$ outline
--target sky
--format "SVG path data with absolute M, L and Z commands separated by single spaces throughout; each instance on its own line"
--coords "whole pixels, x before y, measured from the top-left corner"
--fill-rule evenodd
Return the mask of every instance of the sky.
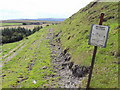
M 95 1 L 93 0 L 1 0 L 0 5 L 0 20 L 15 19 L 29 19 L 46 18 L 66 18 L 70 17 L 70 16 L 78 11 L 82 8 L 84 7 L 92 1 Z

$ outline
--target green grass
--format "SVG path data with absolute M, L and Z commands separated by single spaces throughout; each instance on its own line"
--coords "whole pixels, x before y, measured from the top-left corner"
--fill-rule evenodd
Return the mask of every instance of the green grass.
M 69 48 L 69 52 L 71 55 L 71 61 L 72 61 L 76 64 L 81 65 L 90 66 L 91 62 L 92 55 L 94 46 L 92 46 L 88 45 L 88 41 L 89 37 L 88 36 L 90 33 L 91 25 L 94 24 L 99 24 L 99 20 L 100 14 L 104 12 L 105 13 L 105 17 L 104 18 L 106 19 L 110 17 L 114 17 L 114 19 L 110 19 L 105 22 L 103 22 L 103 25 L 107 25 L 110 26 L 109 38 L 108 39 L 107 46 L 106 48 L 102 48 L 98 47 L 98 50 L 95 63 L 95 67 L 93 71 L 93 75 L 90 88 L 91 87 L 94 88 L 117 88 L 118 86 L 118 64 L 113 63 L 118 61 L 118 55 L 120 55 L 120 51 L 118 51 L 118 30 L 120 30 L 116 27 L 118 27 L 118 3 L 114 2 L 100 2 L 91 7 L 92 3 L 87 6 L 76 13 L 62 23 L 62 24 L 55 28 L 56 29 L 55 33 L 57 34 L 58 32 L 62 31 L 62 33 L 60 37 L 61 41 L 61 46 L 62 44 L 63 49 Z M 81 87 L 85 87 L 87 80 L 87 76 L 84 80 L 83 78 L 83 83 Z M 56 37 L 55 39 L 57 39 Z
M 22 23 L 1 23 L 0 26 L 9 26 L 18 25 L 22 25 Z
M 51 55 L 50 49 L 50 45 L 48 44 L 49 40 L 46 39 L 47 31 L 49 27 L 42 29 L 34 34 L 30 36 L 26 40 L 27 45 L 19 52 L 17 56 L 12 58 L 12 60 L 10 61 L 2 67 L 2 69 L 3 75 L 7 75 L 3 78 L 2 87 L 3 88 L 9 88 L 13 87 L 26 88 L 40 88 L 47 87 L 46 84 L 52 84 L 52 81 L 50 81 L 44 78 L 46 76 L 50 77 L 49 76 L 49 75 L 54 74 L 52 69 L 51 66 L 51 62 L 50 53 Z M 32 67 L 30 66 L 33 65 L 32 68 L 33 69 L 29 71 L 28 68 Z M 47 68 L 48 69 L 42 69 L 45 65 Z M 37 83 L 35 84 L 33 83 L 34 79 Z M 19 82 L 21 83 L 16 83 Z M 19 78 L 20 77 L 22 78 Z
M 118 34 L 119 28 L 117 28 L 118 26 L 118 9 L 117 3 L 109 2 L 109 3 L 102 2 L 104 3 L 99 3 L 95 4 L 92 8 L 91 5 L 93 3 L 90 4 L 86 7 L 82 9 L 77 13 L 73 15 L 61 24 L 55 27 L 55 32 L 56 34 L 61 31 L 62 31 L 62 33 L 60 37 L 61 43 L 63 49 L 69 48 L 69 52 L 71 55 L 71 61 L 72 61 L 76 64 L 83 66 L 83 65 L 88 66 L 90 66 L 94 46 L 88 45 L 88 41 L 89 37 L 88 36 L 90 32 L 91 25 L 94 24 L 98 24 L 99 22 L 100 13 L 104 12 L 105 14 L 105 19 L 111 17 L 115 16 L 114 17 L 113 19 L 110 19 L 103 23 L 103 25 L 107 25 L 110 26 L 109 38 L 108 39 L 107 46 L 106 48 L 102 48 L 98 47 L 97 56 L 96 55 L 95 66 L 93 72 L 93 74 L 90 87 L 93 88 L 118 88 L 118 64 L 116 64 L 118 60 L 118 56 L 120 55 L 120 51 L 118 51 Z M 56 74 L 52 72 L 52 70 L 50 60 L 50 48 L 49 43 L 48 45 L 49 40 L 45 39 L 47 34 L 47 29 L 51 28 L 53 27 L 47 27 L 45 30 L 45 28 L 34 34 L 30 36 L 29 36 L 28 40 L 26 40 L 27 45 L 19 52 L 19 54 L 6 64 L 3 67 L 3 75 L 6 75 L 3 80 L 3 88 L 19 87 L 22 88 L 36 88 L 47 87 L 48 85 L 52 85 L 52 80 L 56 80 L 56 78 L 46 79 L 44 79 L 45 75 L 49 77 L 50 74 Z M 86 76 L 82 81 L 82 86 L 80 87 L 86 87 L 87 80 Z M 28 71 L 28 67 L 34 62 L 34 66 L 33 66 L 31 71 Z M 43 70 L 42 68 L 43 66 L 47 66 L 48 68 Z M 32 83 L 34 79 L 38 83 L 34 84 Z M 17 78 L 21 76 L 23 78 Z M 22 82 L 19 81 L 23 80 Z M 56 39 L 59 37 L 55 38 Z M 21 83 L 16 83 L 19 82 Z
M 24 41 L 20 41 L 18 42 L 10 43 L 1 45 L 0 48 L 2 48 L 2 54 L 1 52 L 0 56 L 4 56 L 5 55 L 13 49 L 17 47 L 21 42 L 22 42 Z

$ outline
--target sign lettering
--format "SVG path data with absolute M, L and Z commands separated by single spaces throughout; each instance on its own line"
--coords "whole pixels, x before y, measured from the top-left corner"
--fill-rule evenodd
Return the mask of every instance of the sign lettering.
M 98 46 L 102 47 L 106 47 L 107 40 L 108 38 L 109 26 L 97 25 L 93 24 L 91 30 L 90 34 L 89 45 Z

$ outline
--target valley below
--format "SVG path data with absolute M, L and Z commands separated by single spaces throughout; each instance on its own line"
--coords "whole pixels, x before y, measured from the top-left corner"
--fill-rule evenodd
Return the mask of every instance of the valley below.
M 119 17 L 117 12 L 118 10 L 118 2 L 91 2 L 85 7 L 81 9 L 76 13 L 71 16 L 64 21 L 49 21 L 27 20 L 12 20 L 4 21 L 0 27 L 1 32 L 4 36 L 4 43 L 1 43 L 0 49 L 1 49 L 0 53 L 0 57 L 1 61 L 0 62 L 1 80 L 0 85 L 1 83 L 1 88 L 36 88 L 66 88 L 85 89 L 87 85 L 88 81 L 88 76 L 90 72 L 92 56 L 93 52 L 94 46 L 87 44 L 90 38 L 90 34 L 91 26 L 99 23 L 101 13 L 104 13 L 105 15 L 103 22 L 104 27 L 109 25 L 110 29 L 106 48 L 98 47 L 93 73 L 90 85 L 90 89 L 94 89 L 101 88 L 106 89 L 113 88 L 118 89 L 120 85 L 118 80 L 119 76 L 120 54 L 119 39 L 118 39 L 120 31 L 120 27 L 118 23 L 118 19 Z M 1 36 L 1 37 L 3 41 L 3 37 Z M 5 42 L 7 40 L 9 41 Z

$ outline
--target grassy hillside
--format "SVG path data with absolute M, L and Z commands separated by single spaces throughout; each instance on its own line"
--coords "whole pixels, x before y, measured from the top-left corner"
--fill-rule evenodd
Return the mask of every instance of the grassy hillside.
M 60 40 L 61 44 L 63 50 L 68 50 L 69 53 L 71 57 L 70 60 L 76 64 L 80 65 L 81 66 L 90 66 L 94 46 L 92 46 L 88 45 L 89 36 L 92 23 L 93 24 L 98 24 L 100 18 L 99 18 L 101 13 L 105 13 L 105 15 L 103 25 L 107 25 L 110 26 L 109 38 L 108 39 L 107 46 L 106 48 L 102 48 L 98 47 L 98 50 L 95 62 L 95 66 L 93 72 L 93 76 L 92 78 L 90 87 L 93 88 L 118 88 L 118 59 L 120 56 L 120 52 L 118 49 L 118 33 L 119 29 L 118 20 L 118 3 L 116 2 L 98 2 L 100 3 L 92 2 L 84 8 L 83 8 L 59 25 L 45 27 L 42 29 L 31 35 L 27 38 L 19 42 L 7 44 L 5 44 L 1 47 L 3 48 L 2 53 L 0 56 L 6 56 L 2 60 L 4 64 L 2 67 L 2 76 L 0 79 L 2 78 L 2 88 L 29 88 L 60 87 L 57 85 L 60 80 L 61 77 L 56 74 L 53 69 L 53 65 L 51 62 L 51 51 L 49 43 L 51 41 L 48 39 L 48 33 L 50 29 L 51 28 L 52 28 L 56 36 L 58 35 L 58 37 L 54 37 L 55 41 Z M 86 77 L 82 79 L 82 83 L 80 87 L 86 87 L 87 79 L 87 75 Z M 58 45 L 53 42 L 52 43 L 56 45 Z M 51 77 L 51 76 L 55 76 L 56 77 Z M 0 66 L 1 68 L 1 63 Z
M 20 48 L 22 47 L 22 49 L 18 51 L 18 50 L 13 52 L 15 53 L 19 53 L 10 60 L 5 59 L 7 58 L 3 58 L 2 60 L 4 63 L 3 67 L 2 68 L 2 88 L 41 88 L 46 87 L 46 84 L 50 85 L 53 82 L 51 81 L 57 78 L 58 77 L 54 78 L 53 77 L 50 81 L 44 78 L 46 75 L 48 76 L 52 74 L 53 75 L 56 73 L 53 73 L 51 66 L 50 49 L 50 45 L 48 44 L 49 40 L 47 39 L 46 38 L 48 28 L 50 28 L 51 27 L 47 27 L 43 29 L 42 29 L 34 34 L 28 37 L 28 39 L 25 39 L 17 43 L 10 44 L 6 44 L 5 46 L 7 46 L 7 49 L 4 48 L 4 45 L 3 46 L 4 50 L 11 50 L 13 49 L 14 45 L 20 45 L 20 43 L 24 43 Z M 4 51 L 2 52 L 6 53 Z M 54 86 L 55 88 L 55 83 Z
M 22 42 L 24 41 L 20 41 L 18 42 L 7 44 L 3 44 L 5 45 L 0 46 L 1 49 L 2 47 L 2 52 L 0 54 L 0 59 L 2 55 L 3 56 L 7 54 L 9 53 L 7 52 L 9 52 L 13 49 L 17 47 L 21 42 Z
M 88 45 L 88 42 L 90 30 L 92 24 L 99 24 L 99 18 L 101 13 L 105 13 L 105 15 L 103 25 L 107 25 L 110 26 L 109 38 L 107 43 L 107 47 L 105 48 L 100 48 L 99 46 L 96 58 L 95 65 L 93 72 L 93 75 L 90 88 L 91 87 L 94 88 L 117 88 L 118 86 L 118 57 L 120 57 L 120 51 L 118 51 L 118 32 L 119 28 L 118 23 L 118 3 L 116 2 L 92 2 L 84 8 L 83 8 L 79 11 L 66 20 L 56 28 L 56 34 L 61 31 L 62 31 L 62 33 L 60 37 L 62 47 L 64 49 L 68 48 L 72 58 L 70 60 L 77 64 L 83 66 L 83 65 L 88 66 L 90 66 L 91 62 L 92 54 L 93 50 L 93 46 Z M 87 76 L 83 81 L 83 86 L 81 87 L 85 87 L 87 80 Z M 57 39 L 56 37 L 55 39 Z

